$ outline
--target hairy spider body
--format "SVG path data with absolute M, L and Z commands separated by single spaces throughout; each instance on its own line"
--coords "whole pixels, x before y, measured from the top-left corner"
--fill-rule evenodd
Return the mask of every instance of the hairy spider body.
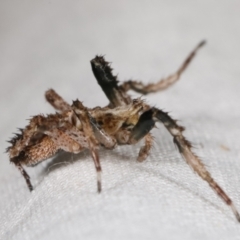
M 144 138 L 144 144 L 141 148 L 138 155 L 138 161 L 144 161 L 149 154 L 153 143 L 153 138 L 150 132 L 157 122 L 162 123 L 173 137 L 173 141 L 184 159 L 197 174 L 210 185 L 210 186 L 226 204 L 230 206 L 238 221 L 240 222 L 240 216 L 232 201 L 211 176 L 199 158 L 192 152 L 190 143 L 183 135 L 184 128 L 181 126 L 165 112 L 157 108 L 149 106 L 141 98 L 133 99 L 128 95 L 127 90 L 132 90 L 142 94 L 146 94 L 163 90 L 176 82 L 189 64 L 200 47 L 205 44 L 203 40 L 190 54 L 177 71 L 168 77 L 157 82 L 145 85 L 143 83 L 131 80 L 125 82 L 120 86 L 117 80 L 117 77 L 112 74 L 112 70 L 108 62 L 101 56 L 96 56 L 91 62 L 92 70 L 96 79 L 109 100 L 109 105 L 105 107 L 87 108 L 79 100 L 73 101 L 72 105 L 70 105 L 52 89 L 48 90 L 45 95 L 46 99 L 58 112 L 54 114 L 45 115 L 38 115 L 31 118 L 29 124 L 24 129 L 20 129 L 20 133 L 10 140 L 11 146 L 6 149 L 10 157 L 10 161 L 15 164 L 25 179 L 30 191 L 33 189 L 30 178 L 24 169 L 22 165 L 33 166 L 44 160 L 53 156 L 59 149 L 73 153 L 78 153 L 85 149 L 89 149 L 94 162 L 97 173 L 97 180 L 98 192 L 101 192 L 101 167 L 98 152 L 99 147 L 101 146 L 107 149 L 112 149 L 118 145 L 129 144 L 135 144 Z

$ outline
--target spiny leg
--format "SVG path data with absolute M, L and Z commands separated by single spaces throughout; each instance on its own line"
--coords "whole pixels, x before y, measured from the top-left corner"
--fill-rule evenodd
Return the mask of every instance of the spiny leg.
M 171 118 L 168 114 L 162 111 L 157 109 L 153 109 L 154 111 L 154 117 L 158 119 L 159 121 L 163 123 L 170 133 L 174 138 L 174 142 L 177 146 L 179 151 L 186 161 L 198 175 L 210 185 L 210 186 L 226 204 L 230 206 L 234 214 L 239 222 L 240 222 L 240 216 L 237 210 L 232 201 L 228 196 L 222 189 L 215 181 L 207 170 L 203 163 L 201 161 L 191 150 L 191 145 L 185 138 L 182 134 L 184 128 L 178 125 L 177 125 L 176 121 Z
M 52 89 L 48 89 L 50 90 L 46 91 L 45 96 L 46 99 L 55 109 L 60 111 L 71 110 L 71 106 L 59 95 Z
M 202 162 L 192 151 L 190 142 L 188 142 L 182 134 L 184 128 L 176 123 L 176 121 L 171 118 L 167 113 L 155 108 L 152 108 L 141 115 L 137 124 L 133 129 L 130 137 L 129 142 L 132 143 L 139 141 L 143 136 L 149 132 L 154 125 L 154 121 L 158 121 L 164 124 L 164 125 L 173 137 L 175 143 L 179 151 L 183 157 L 189 165 L 201 178 L 207 182 L 210 186 L 225 203 L 230 206 L 236 218 L 240 223 L 240 215 L 232 201 L 229 197 L 215 181 Z
M 178 81 L 181 75 L 188 66 L 196 54 L 199 49 L 204 45 L 205 45 L 205 41 L 201 41 L 189 55 L 177 71 L 173 74 L 163 79 L 156 83 L 152 83 L 146 84 L 138 81 L 130 80 L 125 82 L 121 85 L 118 87 L 124 92 L 126 92 L 130 90 L 143 94 L 147 94 L 164 90 L 165 89 L 172 85 L 177 81 Z
M 91 153 L 92 157 L 93 158 L 97 174 L 97 184 L 99 194 L 101 191 L 101 167 L 98 152 L 98 142 L 96 138 L 95 137 L 90 121 L 90 115 L 87 110 L 82 104 L 79 100 L 75 100 L 77 101 L 73 101 L 73 103 L 72 108 L 75 113 L 77 117 L 81 122 L 83 131 L 86 138 L 87 144 L 88 142 L 88 147 Z
M 96 56 L 95 58 L 91 60 L 91 64 L 93 73 L 98 82 L 108 99 L 109 99 L 111 107 L 124 106 L 130 103 L 131 102 L 131 98 L 124 92 L 119 88 L 118 84 L 117 77 L 112 74 L 112 69 L 110 66 L 109 62 L 105 61 L 104 57 L 102 56 Z

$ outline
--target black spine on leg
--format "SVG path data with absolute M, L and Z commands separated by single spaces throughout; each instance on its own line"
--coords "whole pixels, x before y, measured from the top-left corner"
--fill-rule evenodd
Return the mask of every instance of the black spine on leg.
M 119 88 L 118 84 L 117 77 L 112 74 L 112 69 L 107 61 L 101 56 L 96 56 L 95 58 L 91 60 L 91 64 L 93 73 L 99 84 L 109 100 L 114 107 L 119 106 L 120 106 L 125 102 L 126 104 L 126 99 L 124 98 L 120 89 Z
M 155 123 L 154 119 L 153 118 L 154 111 L 155 110 L 151 109 L 142 114 L 139 119 L 137 123 L 132 130 L 130 137 L 130 142 L 136 142 L 143 138 L 146 134 L 148 134 L 150 130 L 154 127 Z
M 155 114 L 156 118 L 166 126 L 170 127 L 168 128 L 172 128 L 176 127 L 176 121 L 171 118 L 168 114 L 158 109 L 155 109 Z

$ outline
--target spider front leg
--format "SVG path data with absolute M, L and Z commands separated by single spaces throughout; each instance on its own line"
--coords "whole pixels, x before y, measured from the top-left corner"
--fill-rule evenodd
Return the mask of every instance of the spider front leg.
M 66 110 L 71 110 L 71 106 L 59 95 L 52 89 L 48 89 L 50 90 L 46 91 L 45 96 L 46 100 L 57 110 L 62 112 Z
M 173 140 L 182 156 L 193 170 L 204 180 L 209 184 L 209 185 L 226 204 L 230 206 L 237 220 L 240 222 L 240 215 L 235 206 L 230 198 L 212 177 L 202 162 L 192 151 L 190 142 L 186 140 L 182 133 L 185 129 L 183 127 L 178 125 L 175 120 L 174 120 L 165 112 L 156 108 L 152 108 L 147 111 L 143 113 L 140 117 L 138 122 L 132 130 L 129 140 L 129 143 L 134 143 L 138 141 L 148 133 L 152 129 L 156 122 L 161 122 L 167 129 L 173 137 Z
M 131 90 L 143 94 L 147 94 L 164 90 L 165 89 L 177 82 L 181 76 L 181 75 L 189 65 L 199 49 L 204 45 L 205 45 L 205 41 L 201 41 L 189 55 L 185 60 L 178 70 L 173 74 L 163 79 L 162 79 L 156 83 L 153 83 L 145 84 L 141 82 L 133 80 L 130 80 L 125 82 L 121 85 L 118 88 L 124 92 Z
M 77 101 L 73 101 L 73 103 L 72 108 L 78 119 L 81 122 L 83 131 L 87 142 L 88 143 L 88 147 L 91 153 L 92 157 L 93 158 L 97 174 L 97 184 L 98 192 L 100 193 L 102 188 L 101 179 L 101 167 L 98 152 L 98 146 L 99 144 L 94 134 L 90 120 L 91 117 L 88 111 L 79 100 L 75 100 Z

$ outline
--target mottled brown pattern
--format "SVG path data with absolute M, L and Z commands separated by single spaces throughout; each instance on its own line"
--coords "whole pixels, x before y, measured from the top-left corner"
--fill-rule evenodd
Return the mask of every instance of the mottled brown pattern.
M 34 165 L 52 156 L 56 153 L 58 149 L 53 140 L 48 136 L 44 136 L 39 143 L 36 144 L 28 147 L 29 148 L 25 148 L 25 153 L 26 159 L 23 161 L 20 162 L 26 165 L 29 166 L 30 166 Z
M 45 95 L 46 99 L 58 112 L 54 114 L 44 115 L 38 115 L 31 118 L 28 125 L 9 141 L 11 146 L 7 148 L 11 162 L 15 164 L 24 178 L 30 191 L 33 189 L 30 178 L 24 169 L 22 165 L 31 166 L 51 157 L 60 149 L 68 152 L 77 153 L 85 149 L 89 149 L 94 162 L 97 175 L 97 187 L 99 193 L 102 188 L 101 181 L 101 166 L 98 151 L 100 146 L 108 149 L 112 149 L 118 145 L 129 144 L 135 144 L 144 138 L 144 144 L 140 149 L 137 160 L 141 162 L 147 158 L 153 144 L 153 138 L 150 132 L 157 122 L 162 123 L 173 137 L 173 141 L 176 145 L 180 153 L 187 163 L 202 179 L 206 181 L 209 185 L 224 202 L 230 206 L 237 220 L 240 222 L 240 216 L 231 199 L 217 183 L 213 178 L 200 159 L 193 153 L 191 144 L 183 135 L 184 127 L 178 125 L 176 120 L 172 119 L 169 114 L 157 108 L 149 106 L 141 98 L 133 99 L 127 93 L 129 89 L 144 94 L 160 91 L 168 87 L 177 81 L 198 51 L 205 44 L 202 40 L 190 54 L 177 71 L 165 79 L 163 79 L 156 83 L 146 85 L 140 82 L 130 80 L 119 86 L 117 76 L 112 75 L 112 69 L 103 56 L 96 56 L 91 62 L 93 72 L 100 86 L 108 98 L 110 102 L 107 106 L 103 107 L 87 108 L 79 100 L 73 101 L 72 106 L 68 103 L 52 89 L 48 90 Z
M 151 93 L 160 91 L 164 90 L 172 85 L 177 81 L 178 81 L 181 75 L 187 67 L 194 57 L 199 49 L 203 46 L 205 45 L 205 41 L 201 41 L 196 47 L 188 56 L 186 59 L 177 71 L 173 74 L 163 79 L 162 79 L 155 83 L 144 84 L 144 83 L 134 80 L 125 81 L 122 85 L 119 86 L 120 89 L 125 92 L 132 90 L 145 95 Z

